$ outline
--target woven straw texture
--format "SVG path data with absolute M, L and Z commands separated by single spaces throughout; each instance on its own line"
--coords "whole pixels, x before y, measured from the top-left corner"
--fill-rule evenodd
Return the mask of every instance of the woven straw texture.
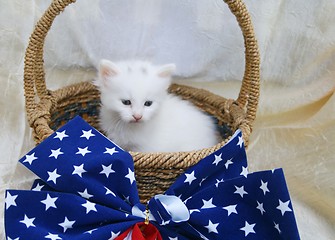
M 239 95 L 236 100 L 221 97 L 204 90 L 182 85 L 172 84 L 169 92 L 179 95 L 183 98 L 190 101 L 215 118 L 222 133 L 222 141 L 213 147 L 190 152 L 152 153 L 131 152 L 134 159 L 136 179 L 142 203 L 146 201 L 154 195 L 165 191 L 177 177 L 189 167 L 195 164 L 203 158 L 217 150 L 227 142 L 233 132 L 237 129 L 241 129 L 246 146 L 252 130 L 252 125 L 256 115 L 259 96 L 259 84 L 260 76 L 259 67 L 260 63 L 258 47 L 250 17 L 245 5 L 241 0 L 224 0 L 238 22 L 244 38 L 245 52 L 245 71 Z M 43 49 L 46 36 L 51 27 L 54 20 L 65 8 L 76 0 L 53 0 L 51 4 L 39 21 L 38 21 L 32 34 L 25 54 L 24 87 L 27 114 L 29 123 L 32 128 L 35 142 L 39 143 L 49 136 L 59 127 L 78 114 L 94 127 L 98 128 L 98 115 L 100 102 L 98 90 L 89 81 L 65 87 L 54 91 L 47 90 L 43 61 Z

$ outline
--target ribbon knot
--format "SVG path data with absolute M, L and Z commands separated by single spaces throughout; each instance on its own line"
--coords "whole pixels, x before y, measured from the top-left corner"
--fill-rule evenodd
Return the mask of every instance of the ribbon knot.
M 86 240 L 93 239 L 106 240 L 143 239 L 147 240 L 162 239 L 177 239 L 181 240 L 194 239 L 232 239 L 236 240 L 248 238 L 253 239 L 299 239 L 292 206 L 282 170 L 265 171 L 248 174 L 246 155 L 241 131 L 239 129 L 222 148 L 206 157 L 179 177 L 165 193 L 153 197 L 146 206 L 140 203 L 134 171 L 134 165 L 131 155 L 110 141 L 80 118 L 78 117 L 69 122 L 23 157 L 20 162 L 41 179 L 34 182 L 32 190 L 10 190 L 6 191 L 5 210 L 5 230 L 8 239 L 39 240 L 37 239 Z
M 190 217 L 190 213 L 187 207 L 180 198 L 172 195 L 166 195 L 160 194 L 153 197 L 148 203 L 146 208 L 143 204 L 136 204 L 132 209 L 132 215 L 143 218 L 146 223 L 150 221 L 162 226 L 171 224 L 171 225 L 180 223 L 188 221 Z

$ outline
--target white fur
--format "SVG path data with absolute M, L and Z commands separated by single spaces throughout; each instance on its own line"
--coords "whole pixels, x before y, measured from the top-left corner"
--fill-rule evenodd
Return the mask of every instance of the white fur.
M 154 66 L 150 63 L 137 61 L 127 62 L 113 63 L 107 60 L 102 60 L 100 64 L 98 77 L 95 83 L 100 88 L 102 105 L 100 112 L 100 126 L 109 138 L 125 150 L 143 152 L 162 152 L 189 151 L 213 146 L 218 142 L 215 124 L 210 117 L 204 113 L 187 101 L 185 101 L 174 95 L 168 94 L 167 90 L 171 82 L 171 75 L 175 69 L 175 65 L 171 64 L 160 66 Z M 152 101 L 152 105 L 148 106 L 144 106 L 145 101 Z M 132 103 L 125 105 L 121 100 L 128 100 Z M 142 118 L 136 121 L 140 117 Z

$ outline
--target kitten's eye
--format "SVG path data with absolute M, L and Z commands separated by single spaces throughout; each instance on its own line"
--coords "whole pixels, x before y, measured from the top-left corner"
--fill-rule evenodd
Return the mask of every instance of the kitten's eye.
M 153 102 L 151 101 L 146 101 L 144 104 L 144 106 L 148 107 L 152 105 Z
M 131 105 L 131 101 L 129 100 L 121 100 L 124 105 Z

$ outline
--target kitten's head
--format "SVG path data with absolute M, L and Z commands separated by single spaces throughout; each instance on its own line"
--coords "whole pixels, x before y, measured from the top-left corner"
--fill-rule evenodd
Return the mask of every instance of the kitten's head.
M 118 114 L 120 118 L 125 122 L 144 122 L 150 120 L 157 110 L 158 110 L 161 103 L 167 95 L 167 90 L 171 82 L 171 76 L 175 69 L 175 64 L 170 64 L 159 66 L 154 66 L 147 62 L 142 62 L 138 61 L 134 62 L 124 62 L 116 63 L 106 60 L 101 60 L 98 71 L 98 77 L 94 84 L 99 87 L 101 94 L 101 100 L 104 107 Z

